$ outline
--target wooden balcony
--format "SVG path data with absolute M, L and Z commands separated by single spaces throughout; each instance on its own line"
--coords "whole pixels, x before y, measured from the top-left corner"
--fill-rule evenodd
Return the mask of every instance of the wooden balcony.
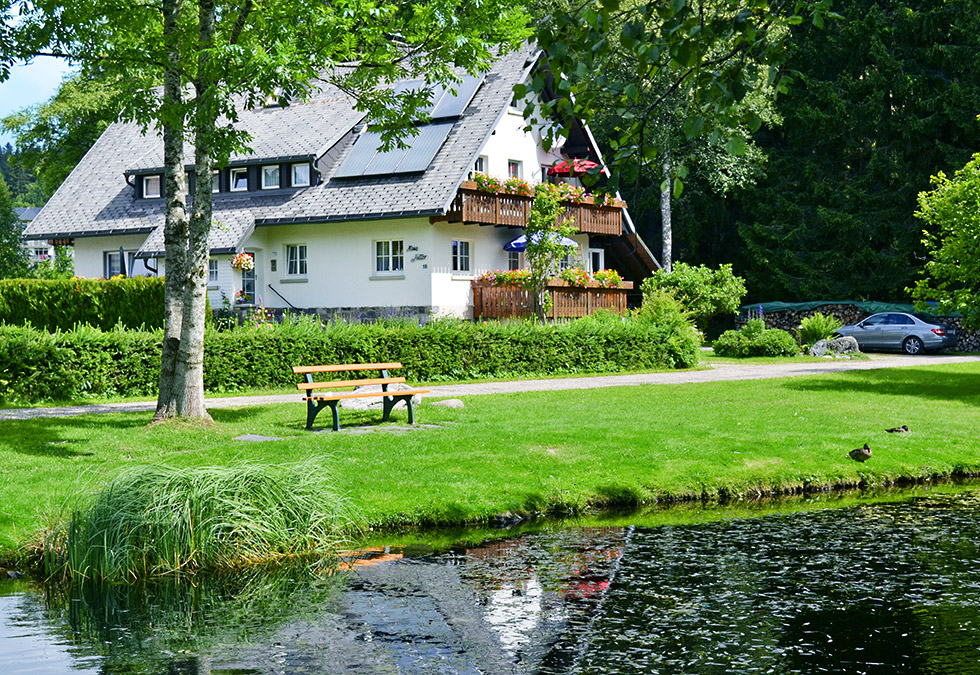
M 556 280 L 548 284 L 547 291 L 552 297 L 552 307 L 546 316 L 550 319 L 583 317 L 591 314 L 599 308 L 625 314 L 627 310 L 627 299 L 626 292 L 634 287 L 632 282 L 626 281 L 623 288 L 577 287 L 569 286 L 564 280 Z M 490 286 L 472 282 L 474 315 L 475 319 L 499 319 L 528 317 L 533 315 L 533 305 L 531 292 L 523 288 L 515 286 Z
M 525 227 L 530 211 L 533 197 L 509 194 L 491 194 L 477 190 L 475 183 L 467 181 L 463 183 L 447 215 L 448 222 L 510 227 Z M 596 206 L 591 197 L 586 197 L 582 204 L 565 202 L 566 212 L 564 219 L 573 218 L 578 232 L 589 234 L 621 235 L 623 202 L 619 202 L 614 206 Z

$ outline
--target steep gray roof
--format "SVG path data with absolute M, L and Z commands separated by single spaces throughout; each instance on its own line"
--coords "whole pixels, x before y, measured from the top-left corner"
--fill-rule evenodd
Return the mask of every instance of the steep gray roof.
M 214 194 L 214 225 L 209 242 L 213 253 L 236 250 L 255 227 L 289 223 L 386 218 L 409 215 L 445 213 L 483 145 L 511 101 L 513 85 L 521 80 L 530 63 L 534 48 L 528 47 L 502 57 L 494 66 L 424 173 L 377 177 L 331 179 L 355 140 L 354 128 L 363 117 L 340 91 L 325 87 L 316 99 L 284 108 L 275 107 L 241 112 L 240 126 L 253 135 L 252 153 L 232 161 L 308 156 L 319 157 L 324 181 L 309 188 Z M 127 184 L 123 175 L 162 167 L 162 141 L 153 131 L 144 135 L 134 123 L 114 123 L 104 133 L 30 225 L 24 234 L 33 238 L 77 237 L 127 233 L 152 233 L 140 249 L 140 257 L 155 257 L 163 253 L 163 199 L 136 199 L 134 189 Z

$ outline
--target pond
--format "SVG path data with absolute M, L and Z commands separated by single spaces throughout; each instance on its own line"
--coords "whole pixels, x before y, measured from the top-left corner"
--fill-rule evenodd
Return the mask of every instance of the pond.
M 587 526 L 547 526 L 520 532 L 501 532 L 487 541 L 435 551 L 422 543 L 361 552 L 348 571 L 326 576 L 295 570 L 133 586 L 40 588 L 13 582 L 0 583 L 0 673 L 228 673 L 532 673 L 545 675 L 571 673 L 917 673 L 980 674 L 980 491 L 918 496 L 900 501 L 716 520 L 724 511 L 695 515 L 687 525 L 663 525 L 646 515 L 626 516 Z

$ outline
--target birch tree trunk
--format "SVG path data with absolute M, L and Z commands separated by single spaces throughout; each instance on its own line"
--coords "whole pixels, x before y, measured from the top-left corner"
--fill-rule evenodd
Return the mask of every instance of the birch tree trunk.
M 661 192 L 662 241 L 662 254 L 661 263 L 663 270 L 669 273 L 672 269 L 672 234 L 671 211 L 671 160 L 669 154 L 665 156 L 662 167 L 663 173 L 663 186 Z
M 180 17 L 183 7 L 182 0 L 163 0 L 164 38 L 167 50 L 165 65 L 162 110 L 164 137 L 166 217 L 164 233 L 166 270 L 165 283 L 165 331 L 163 344 L 158 398 L 154 421 L 176 416 L 175 382 L 182 321 L 187 239 L 186 188 L 183 151 L 184 121 L 182 84 L 178 67 L 180 56 L 176 42 Z
M 198 23 L 199 27 L 197 75 L 194 82 L 195 92 L 195 108 L 193 122 L 195 141 L 195 183 L 194 198 L 188 228 L 187 251 L 180 340 L 174 384 L 177 416 L 184 418 L 211 419 L 204 405 L 203 364 L 205 315 L 209 253 L 208 239 L 212 214 L 211 179 L 213 168 L 212 147 L 217 113 L 216 84 L 213 80 L 210 52 L 214 42 L 215 24 L 215 0 L 200 0 L 198 4 Z

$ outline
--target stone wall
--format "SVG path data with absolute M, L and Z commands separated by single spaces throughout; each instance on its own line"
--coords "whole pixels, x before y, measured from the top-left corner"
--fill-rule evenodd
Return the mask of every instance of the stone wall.
M 277 320 L 281 320 L 283 313 L 310 315 L 318 315 L 322 321 L 341 321 L 351 323 L 373 323 L 380 320 L 389 319 L 397 319 L 417 321 L 421 324 L 429 323 L 433 315 L 431 306 L 388 306 L 386 307 L 351 307 L 300 309 L 300 310 L 267 309 Z M 252 306 L 246 307 L 237 306 L 233 309 L 238 313 L 239 321 L 243 321 L 246 315 L 254 310 Z
M 778 328 L 787 331 L 796 336 L 795 330 L 800 324 L 803 318 L 819 312 L 825 315 L 831 314 L 845 325 L 854 324 L 872 314 L 853 305 L 845 304 L 829 304 L 805 311 L 764 312 L 763 317 L 767 328 Z M 937 317 L 936 322 L 953 326 L 957 329 L 958 337 L 957 351 L 980 352 L 980 332 L 963 328 L 962 317 Z M 736 321 L 736 327 L 741 328 L 750 318 L 758 318 L 759 313 L 755 311 L 741 314 Z

